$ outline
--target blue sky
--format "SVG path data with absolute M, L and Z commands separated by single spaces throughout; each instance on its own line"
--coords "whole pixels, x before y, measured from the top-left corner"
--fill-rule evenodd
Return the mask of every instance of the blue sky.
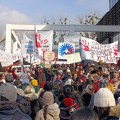
M 83 16 L 93 13 L 93 12 L 98 13 L 99 13 L 100 16 L 104 15 L 108 10 L 109 9 L 109 5 L 108 0 L 0 0 L 0 11 L 2 6 L 5 9 L 1 12 L 7 11 L 8 10 L 9 12 L 12 11 L 12 13 L 15 12 L 15 16 L 17 13 L 21 15 L 21 18 L 17 17 L 19 18 L 16 17 L 16 20 L 18 20 L 22 18 L 22 14 L 24 17 L 24 19 L 21 19 L 24 21 L 26 16 L 27 22 L 29 18 L 31 22 L 32 20 L 32 23 L 38 23 L 44 19 L 46 18 L 47 20 L 52 19 L 53 19 L 64 16 L 65 17 L 66 15 L 70 19 L 74 21 L 73 19 L 75 19 L 80 16 L 80 17 Z M 1 19 L 1 15 L 0 17 Z

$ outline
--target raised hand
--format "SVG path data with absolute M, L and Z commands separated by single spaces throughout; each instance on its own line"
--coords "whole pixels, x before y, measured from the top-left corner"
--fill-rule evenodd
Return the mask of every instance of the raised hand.
M 84 47 L 83 49 L 86 51 L 90 51 L 89 44 L 88 42 L 87 44 L 87 42 L 83 40 L 82 42 L 81 40 L 81 45 L 85 46 Z

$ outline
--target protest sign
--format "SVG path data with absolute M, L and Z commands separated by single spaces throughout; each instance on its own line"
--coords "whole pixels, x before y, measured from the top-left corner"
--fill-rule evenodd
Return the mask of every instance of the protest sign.
M 69 64 L 76 63 L 81 61 L 80 53 L 73 53 L 75 54 L 71 54 L 66 56 L 67 58 L 67 64 Z
M 118 54 L 118 41 L 115 42 L 110 44 L 101 44 L 94 40 L 83 37 L 81 37 L 81 47 L 82 59 L 88 59 L 98 62 L 101 60 L 103 60 L 103 62 L 108 63 L 116 63 L 116 57 Z
M 3 67 L 8 66 L 12 64 L 13 64 L 12 54 L 8 53 L 4 52 L 6 51 L 0 50 L 0 61 Z
M 34 45 L 34 40 L 29 39 L 24 33 L 22 43 L 22 53 L 26 53 L 33 54 L 34 52 L 34 48 L 35 50 Z
M 35 48 L 36 57 L 40 59 L 41 61 L 43 57 L 43 52 L 46 51 L 52 51 L 52 47 L 53 35 L 53 31 L 40 31 L 40 32 L 35 34 L 35 42 L 36 50 Z
M 73 54 L 75 51 L 75 43 L 59 43 L 58 50 L 58 59 L 67 59 L 66 56 L 66 55 Z
M 43 67 L 47 68 L 51 68 L 51 64 L 45 64 L 45 66 Z
M 43 54 L 43 61 L 48 62 L 56 61 L 56 53 L 52 51 L 44 51 Z

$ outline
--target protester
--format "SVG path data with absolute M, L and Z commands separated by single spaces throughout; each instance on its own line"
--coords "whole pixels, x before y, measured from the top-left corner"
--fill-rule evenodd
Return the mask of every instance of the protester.
M 59 116 L 60 112 L 59 107 L 56 102 L 55 104 L 54 101 L 54 97 L 52 92 L 45 92 L 42 98 L 43 105 L 44 105 L 42 110 L 39 111 L 36 116 L 35 120 L 60 120 Z
M 97 115 L 94 111 L 89 108 L 82 108 L 78 110 L 73 113 L 70 119 L 71 120 L 99 120 L 98 116 Z
M 94 105 L 97 109 L 96 110 L 98 114 L 100 120 L 116 120 L 120 119 L 115 117 L 116 116 L 111 116 L 109 115 L 110 111 L 110 108 L 114 106 L 116 106 L 114 97 L 112 92 L 107 88 L 100 88 L 96 94 L 95 93 L 94 101 Z
M 31 120 L 31 118 L 20 110 L 17 106 L 16 102 L 17 96 L 17 92 L 15 87 L 9 83 L 5 83 L 1 85 L 0 88 L 0 120 Z

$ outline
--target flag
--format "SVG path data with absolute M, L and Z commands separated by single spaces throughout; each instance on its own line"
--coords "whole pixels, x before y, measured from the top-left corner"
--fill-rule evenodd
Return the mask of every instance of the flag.
M 35 39 L 36 47 L 39 48 L 40 48 L 41 43 L 40 42 L 40 38 L 41 40 L 40 35 L 41 34 L 35 34 Z
M 41 39 L 40 34 L 37 34 L 36 32 L 35 37 L 35 46 L 36 50 L 35 48 L 36 57 L 39 59 L 42 59 L 43 51 L 42 53 L 41 46 L 41 41 L 40 37 Z

